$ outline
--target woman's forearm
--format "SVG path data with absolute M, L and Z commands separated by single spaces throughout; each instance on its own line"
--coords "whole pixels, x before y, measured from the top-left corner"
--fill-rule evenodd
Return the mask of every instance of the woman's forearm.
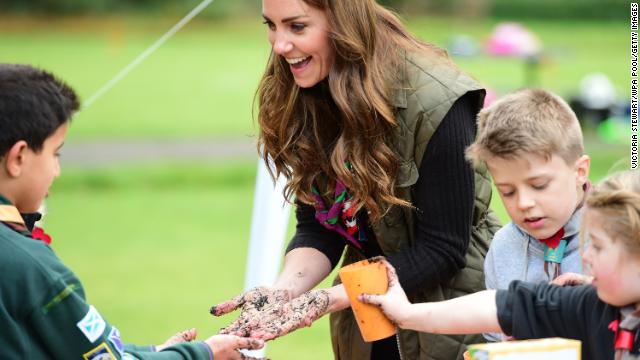
M 329 294 L 329 305 L 326 313 L 331 313 L 342 310 L 350 306 L 349 300 L 345 289 L 342 284 L 338 284 L 326 290 Z
M 329 260 L 323 253 L 318 250 L 313 248 L 304 247 L 294 249 L 288 252 L 285 258 L 283 269 L 273 286 L 275 288 L 288 290 L 292 298 L 296 297 L 314 287 L 330 274 L 331 270 L 331 264 Z

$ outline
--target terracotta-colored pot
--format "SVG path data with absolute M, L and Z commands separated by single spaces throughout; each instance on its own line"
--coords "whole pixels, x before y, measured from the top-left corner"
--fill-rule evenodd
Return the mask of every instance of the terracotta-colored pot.
M 375 261 L 364 260 L 349 265 L 340 269 L 339 274 L 341 280 L 345 288 L 353 311 L 360 330 L 364 340 L 370 342 L 386 338 L 396 333 L 396 328 L 384 315 L 378 307 L 371 305 L 365 304 L 357 300 L 358 296 L 363 293 L 374 294 L 385 294 L 388 288 L 388 281 L 386 268 L 381 261 Z

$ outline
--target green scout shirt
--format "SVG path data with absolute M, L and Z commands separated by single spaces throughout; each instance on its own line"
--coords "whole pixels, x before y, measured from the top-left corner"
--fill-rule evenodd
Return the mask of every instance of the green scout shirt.
M 0 195 L 0 359 L 72 359 L 95 360 L 122 359 L 214 359 L 207 345 L 201 342 L 179 344 L 158 352 L 153 352 L 153 347 L 144 347 L 132 345 L 123 345 L 118 330 L 104 319 L 95 308 L 87 303 L 82 285 L 72 271 L 62 263 L 49 246 L 43 242 L 32 238 L 19 211 Z

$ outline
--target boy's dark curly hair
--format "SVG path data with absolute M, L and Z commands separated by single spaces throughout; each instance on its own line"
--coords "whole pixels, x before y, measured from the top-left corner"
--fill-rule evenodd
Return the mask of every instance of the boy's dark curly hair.
M 63 124 L 70 120 L 72 115 L 79 107 L 78 97 L 72 88 L 49 72 L 28 65 L 10 64 L 0 64 L 0 158 L 19 140 L 25 140 L 33 151 L 40 151 L 45 140 Z

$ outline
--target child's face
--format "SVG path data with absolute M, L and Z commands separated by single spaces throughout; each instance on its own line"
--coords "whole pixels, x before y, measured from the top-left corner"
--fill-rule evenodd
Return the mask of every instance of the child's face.
M 24 154 L 24 163 L 20 177 L 20 188 L 15 197 L 14 201 L 16 206 L 20 212 L 27 213 L 36 212 L 48 194 L 49 188 L 52 184 L 55 178 L 59 176 L 60 172 L 59 159 L 59 152 L 63 144 L 67 130 L 68 124 L 64 123 L 50 136 L 44 142 L 43 147 L 40 152 L 35 152 L 28 148 Z
M 590 269 L 593 277 L 592 285 L 596 287 L 600 299 L 614 306 L 623 306 L 640 303 L 640 257 L 629 253 L 626 247 L 620 240 L 614 241 L 605 230 L 606 218 L 602 213 L 596 210 L 586 210 L 583 219 L 586 225 L 584 234 L 588 240 L 583 253 L 583 260 Z
M 521 153 L 512 158 L 491 157 L 486 162 L 502 201 L 509 215 L 513 222 L 533 237 L 539 239 L 545 239 L 551 237 L 566 224 L 583 198 L 583 185 L 587 180 L 589 164 L 589 160 L 587 156 L 580 157 L 573 166 L 569 166 L 560 156 L 554 155 L 548 160 L 539 155 Z

